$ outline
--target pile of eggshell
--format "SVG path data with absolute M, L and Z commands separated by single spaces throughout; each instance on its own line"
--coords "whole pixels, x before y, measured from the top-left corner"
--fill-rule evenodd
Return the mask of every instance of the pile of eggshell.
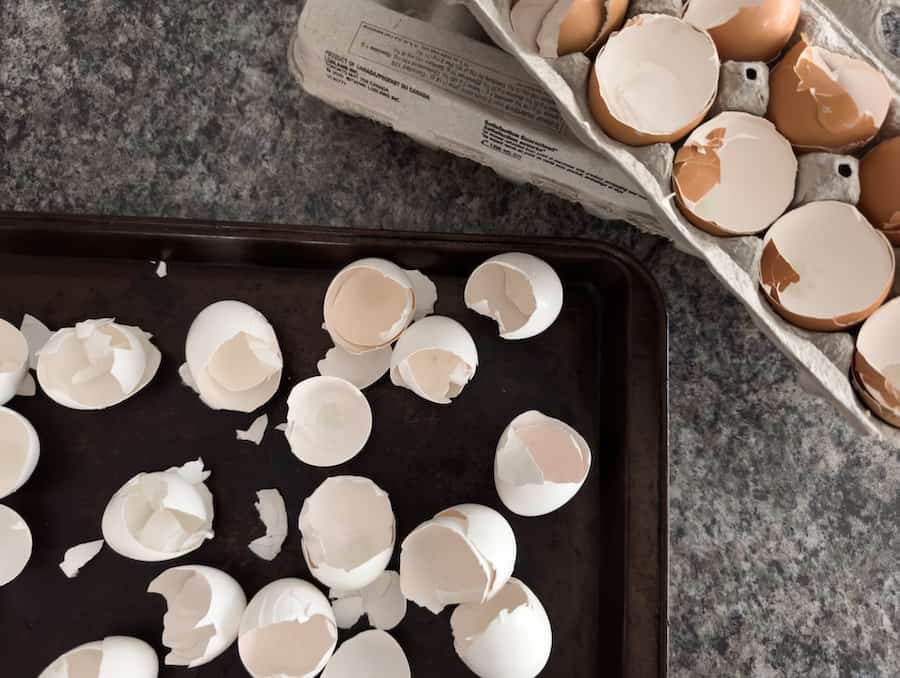
M 764 235 L 764 246 L 758 267 L 759 287 L 774 310 L 794 326 L 817 332 L 847 331 L 865 321 L 890 297 L 895 279 L 895 246 L 900 246 L 900 136 L 882 141 L 865 153 L 887 118 L 893 95 L 885 76 L 867 62 L 810 44 L 805 34 L 786 51 L 800 18 L 801 0 L 688 0 L 680 17 L 664 13 L 640 13 L 624 23 L 629 3 L 612 0 L 514 0 L 509 19 L 518 40 L 526 48 L 550 59 L 579 51 L 595 57 L 587 92 L 590 114 L 609 137 L 627 145 L 680 144 L 674 159 L 672 189 L 676 204 L 689 223 L 717 237 Z M 860 332 L 852 380 L 862 400 L 879 418 L 900 427 L 900 317 L 887 311 Z M 720 89 L 742 83 L 757 97 L 724 96 Z M 768 76 L 768 100 L 751 82 Z M 867 361 L 860 356 L 878 352 L 882 359 Z M 874 345 L 896 348 L 876 352 Z
M 517 542 L 509 522 L 497 510 L 478 504 L 453 505 L 417 526 L 400 543 L 400 573 L 386 570 L 397 545 L 397 526 L 390 497 L 369 478 L 337 474 L 324 480 L 303 503 L 299 516 L 302 556 L 313 579 L 328 589 L 327 596 L 307 580 L 283 579 L 269 583 L 248 601 L 238 581 L 223 571 L 200 565 L 173 566 L 151 581 L 147 590 L 166 599 L 162 638 L 167 666 L 197 667 L 212 661 L 235 644 L 247 672 L 256 678 L 303 678 L 323 673 L 326 678 L 409 678 L 411 669 L 400 645 L 387 633 L 403 621 L 408 599 L 436 614 L 453 604 L 450 628 L 456 653 L 481 678 L 534 678 L 549 661 L 552 639 L 550 620 L 537 595 L 514 575 Z M 479 357 L 472 336 L 460 322 L 433 314 L 438 290 L 426 276 L 381 259 L 362 259 L 342 269 L 328 287 L 324 302 L 324 327 L 335 344 L 318 366 L 321 375 L 299 382 L 289 393 L 287 422 L 281 427 L 291 452 L 302 462 L 320 467 L 338 466 L 361 452 L 372 430 L 372 411 L 362 390 L 389 373 L 391 382 L 434 404 L 449 405 L 475 376 Z M 103 409 L 133 396 L 152 380 L 160 365 L 160 355 L 146 331 L 108 319 L 90 320 L 53 332 L 29 315 L 20 329 L 0 321 L 0 379 L 5 403 L 17 393 L 35 395 L 27 383 L 32 368 L 43 391 L 58 404 L 75 409 Z M 200 458 L 178 467 L 135 474 L 112 496 L 99 522 L 103 539 L 71 547 L 59 567 L 72 578 L 106 545 L 123 557 L 144 562 L 168 561 L 192 553 L 214 537 L 213 495 L 205 484 L 211 473 Z M 225 300 L 201 310 L 188 330 L 180 376 L 210 408 L 252 413 L 273 398 L 282 380 L 283 358 L 274 328 L 259 311 L 239 301 Z M 592 462 L 587 441 L 569 425 L 535 410 L 518 415 L 499 435 L 493 476 L 500 501 L 513 513 L 524 516 L 545 515 L 565 505 L 583 486 Z M 507 253 L 486 260 L 472 272 L 464 292 L 466 307 L 495 321 L 504 340 L 524 340 L 542 333 L 557 319 L 563 304 L 563 286 L 549 264 L 529 254 Z M 156 652 L 143 641 L 126 637 L 111 637 L 73 649 L 52 662 L 40 678 L 153 678 L 159 673 Z M 0 499 L 22 487 L 34 470 L 39 456 L 39 436 L 28 420 L 11 410 L 0 407 Z M 26 567 L 31 551 L 31 534 L 22 517 L 0 505 L 0 586 L 10 582 Z M 267 532 L 248 545 L 263 560 L 278 556 L 288 532 L 287 508 L 278 490 L 259 490 L 256 508 Z M 268 421 L 264 414 L 236 438 L 260 443 Z M 339 629 L 351 629 L 364 615 L 372 628 L 337 646 Z

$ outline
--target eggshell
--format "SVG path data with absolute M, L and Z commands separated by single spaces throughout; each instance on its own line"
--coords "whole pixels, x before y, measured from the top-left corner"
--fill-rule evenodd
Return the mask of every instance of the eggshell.
M 75 578 L 84 566 L 99 554 L 105 542 L 101 539 L 76 545 L 66 550 L 63 560 L 59 566 L 67 578 Z
M 482 315 L 493 318 L 498 324 L 501 338 L 512 340 L 525 339 L 538 335 L 549 328 L 559 315 L 563 302 L 563 288 L 559 277 L 550 265 L 535 256 L 522 253 L 506 253 L 490 258 L 475 269 L 467 281 L 464 296 L 467 307 Z
M 364 614 L 372 627 L 386 631 L 390 631 L 401 623 L 405 616 L 407 608 L 407 601 L 402 592 L 399 574 L 394 571 L 384 571 L 376 580 L 357 591 L 344 591 L 332 588 L 329 593 L 338 627 L 342 629 L 348 629 L 355 625 Z
M 801 0 L 689 0 L 684 16 L 684 20 L 699 28 L 708 31 L 715 42 L 722 61 L 758 61 L 769 62 L 777 58 L 794 32 L 800 16 Z
M 900 428 L 900 340 L 900 298 L 896 298 L 875 311 L 862 327 L 857 338 L 853 367 L 853 381 L 857 391 L 868 407 L 880 418 L 896 427 Z
M 713 104 L 717 93 L 720 64 L 715 45 L 708 34 L 675 17 L 661 14 L 643 14 L 630 19 L 621 31 L 612 35 L 595 60 L 588 87 L 589 106 L 595 120 L 609 136 L 625 144 L 640 146 L 680 140 L 701 122 Z
M 233 644 L 237 637 L 242 616 L 247 605 L 246 597 L 238 582 L 225 572 L 210 567 L 189 565 L 168 569 L 149 583 L 148 592 L 164 596 L 168 610 L 163 619 L 162 643 L 170 650 L 164 661 L 166 665 L 192 668 L 206 664 L 218 657 Z
M 268 416 L 264 414 L 255 419 L 248 428 L 247 430 L 236 430 L 236 440 L 249 442 L 259 446 L 261 443 L 268 425 Z
M 504 430 L 497 447 L 494 469 L 495 484 L 501 500 L 507 508 L 518 515 L 527 516 L 544 515 L 558 509 L 574 497 L 584 483 L 591 465 L 591 452 L 584 438 L 567 424 L 536 411 L 530 411 L 517 416 Z
M 40 456 L 40 445 L 37 433 L 29 421 L 25 417 L 10 409 L 0 406 L 0 500 L 21 488 L 34 472 Z
M 895 269 L 894 252 L 885 236 L 870 225 L 854 206 L 839 202 L 824 201 L 811 203 L 787 213 L 772 226 L 765 238 L 759 271 L 760 285 L 774 309 L 788 321 L 802 328 L 817 331 L 832 331 L 843 330 L 860 322 L 873 313 L 886 298 L 893 284 Z
M 53 332 L 42 322 L 33 316 L 25 313 L 20 327 L 20 331 L 27 341 L 29 352 L 29 369 L 37 369 L 38 354 L 53 334 Z
M 368 401 L 360 390 L 352 384 L 340 378 L 319 376 L 304 380 L 294 387 L 288 397 L 288 413 L 285 434 L 294 455 L 307 464 L 320 467 L 330 467 L 344 463 L 357 455 L 364 447 L 372 431 L 372 413 Z
M 0 504 L 0 587 L 7 585 L 21 574 L 31 557 L 33 544 L 31 532 L 28 526 L 18 513 L 6 506 Z
M 157 678 L 159 668 L 156 653 L 148 644 L 135 638 L 119 636 L 110 636 L 103 640 L 84 644 L 69 651 L 62 655 L 43 671 L 37 678 Z
M 553 58 L 579 52 L 590 52 L 597 48 L 611 33 L 623 24 L 629 0 L 518 0 L 512 7 L 510 18 L 513 30 L 525 47 L 547 58 Z
M 318 362 L 317 367 L 319 374 L 323 376 L 330 376 L 345 379 L 360 389 L 365 389 L 376 382 L 389 371 L 392 352 L 391 346 L 387 346 L 361 354 L 352 354 L 337 345 L 328 350 L 324 359 Z
M 545 609 L 532 591 L 517 579 L 511 578 L 499 593 L 485 603 L 464 603 L 455 609 L 450 620 L 454 638 L 454 649 L 470 671 L 481 678 L 535 678 L 543 670 L 550 656 L 552 644 L 552 630 Z
M 768 120 L 741 112 L 725 112 L 706 122 L 694 131 L 676 155 L 672 181 L 678 207 L 687 219 L 696 226 L 714 235 L 723 236 L 751 235 L 765 230 L 787 210 L 793 199 L 798 171 L 798 163 L 790 144 Z
M 214 516 L 212 495 L 203 483 L 210 473 L 203 470 L 202 459 L 166 471 L 138 474 L 126 483 L 113 497 L 107 506 L 102 519 L 102 532 L 107 544 L 120 555 L 136 560 L 154 562 L 178 558 L 199 548 L 205 540 L 213 537 L 212 525 Z
M 266 534 L 252 541 L 249 545 L 249 549 L 257 556 L 268 561 L 274 560 L 280 552 L 287 535 L 288 527 L 286 507 L 283 498 L 277 489 L 265 489 L 257 492 L 258 500 L 255 504 L 258 514 L 266 529 Z
M 213 409 L 251 413 L 270 400 L 278 389 L 282 375 L 283 361 L 279 344 L 273 328 L 265 317 L 253 307 L 239 301 L 227 300 L 213 303 L 198 314 L 188 332 L 185 349 L 186 361 L 191 377 L 184 382 L 192 381 L 203 402 Z
M 799 150 L 833 150 L 839 152 L 847 152 L 863 146 L 877 134 L 885 120 L 893 97 L 891 89 L 884 75 L 864 61 L 810 45 L 805 34 L 771 71 L 768 116 L 788 140 Z
M 0 405 L 5 404 L 15 396 L 28 369 L 29 349 L 25 336 L 16 328 L 5 320 L 0 319 Z
M 395 385 L 407 388 L 426 400 L 438 404 L 449 404 L 452 398 L 457 397 L 474 375 L 478 364 L 478 355 L 474 341 L 468 331 L 457 321 L 441 316 L 431 316 L 415 323 L 403 333 L 394 348 L 391 361 L 391 381 Z
M 505 584 L 513 572 L 516 556 L 515 536 L 508 522 L 497 512 L 485 506 L 474 504 L 464 504 L 443 511 L 411 532 L 402 544 L 400 567 L 401 589 L 406 598 L 437 614 L 447 605 L 468 602 L 484 602 L 497 593 Z
M 311 678 L 319 673 L 331 657 L 337 642 L 337 631 L 332 609 L 324 595 L 312 585 L 300 579 L 281 579 L 267 585 L 252 598 L 243 615 L 239 629 L 238 650 L 245 668 L 253 678 Z
M 895 137 L 879 144 L 864 157 L 860 164 L 861 194 L 859 208 L 876 228 L 884 232 L 895 246 L 900 246 L 900 137 Z
M 369 479 L 355 476 L 336 476 L 327 479 L 303 502 L 298 525 L 302 535 L 301 548 L 305 560 L 313 576 L 327 586 L 345 590 L 358 590 L 375 581 L 384 571 L 392 555 L 395 541 L 395 518 L 388 495 Z
M 407 658 L 399 644 L 389 634 L 379 630 L 369 630 L 361 633 L 346 641 L 340 646 L 326 666 L 322 678 L 411 678 L 411 672 Z

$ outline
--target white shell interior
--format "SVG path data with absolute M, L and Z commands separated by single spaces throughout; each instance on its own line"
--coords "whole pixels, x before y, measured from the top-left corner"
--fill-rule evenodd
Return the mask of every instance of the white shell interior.
M 511 26 L 521 45 L 526 49 L 533 52 L 539 52 L 538 37 L 545 18 L 558 0 L 518 0 L 513 4 L 510 15 Z
M 757 7 L 763 5 L 766 0 L 690 0 L 683 16 L 684 20 L 697 27 L 706 30 L 724 25 L 737 15 L 739 11 L 747 7 Z
M 389 634 L 379 630 L 370 630 L 363 632 L 344 642 L 334 654 L 322 674 L 323 678 L 411 678 L 411 672 L 407 658 L 399 644 Z
M 11 409 L 0 407 L 0 499 L 5 498 L 23 486 L 34 472 L 40 455 L 40 445 L 38 435 L 34 428 L 26 418 Z
M 286 507 L 282 496 L 277 489 L 265 489 L 257 492 L 257 500 L 255 507 L 266 530 L 266 534 L 252 541 L 249 545 L 249 549 L 256 555 L 264 560 L 271 561 L 280 553 L 288 531 L 288 525 Z
M 21 574 L 30 559 L 32 552 L 32 536 L 29 527 L 17 512 L 6 506 L 0 505 L 0 587 L 7 585 Z
M 20 330 L 26 339 L 29 350 L 29 366 L 32 370 L 37 368 L 38 354 L 53 334 L 53 333 L 43 322 L 31 315 L 25 314 L 21 323 Z

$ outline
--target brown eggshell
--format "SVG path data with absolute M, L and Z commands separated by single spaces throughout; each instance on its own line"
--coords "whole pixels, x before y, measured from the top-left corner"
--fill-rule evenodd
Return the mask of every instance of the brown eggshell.
M 574 0 L 559 29 L 558 52 L 559 56 L 585 51 L 590 47 L 604 26 L 607 12 L 604 0 Z
M 765 0 L 761 5 L 745 7 L 739 10 L 735 16 L 723 24 L 711 27 L 700 26 L 709 32 L 716 44 L 721 61 L 754 61 L 771 62 L 779 56 L 796 28 L 800 14 L 801 0 Z M 692 0 L 691 4 L 702 2 L 721 2 L 721 0 Z M 690 22 L 691 8 L 689 4 L 684 18 Z
M 900 246 L 900 137 L 896 137 L 883 142 L 870 151 L 863 159 L 860 164 L 861 197 L 859 207 L 873 225 L 884 232 L 895 246 Z
M 895 427 L 900 428 L 900 415 L 887 408 L 872 396 L 862 384 L 857 373 L 856 361 L 860 354 L 858 352 L 854 357 L 854 365 L 851 369 L 850 381 L 856 392 L 859 397 L 870 411 L 881 420 Z
M 606 0 L 605 21 L 600 30 L 586 50 L 583 51 L 588 54 L 594 55 L 606 41 L 611 33 L 620 29 L 624 23 L 629 5 L 629 0 Z

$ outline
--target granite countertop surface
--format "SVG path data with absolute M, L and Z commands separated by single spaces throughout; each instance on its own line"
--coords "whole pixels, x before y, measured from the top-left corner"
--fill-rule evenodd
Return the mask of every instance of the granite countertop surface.
M 303 94 L 288 73 L 284 50 L 300 9 L 294 0 L 261 0 L 252 3 L 14 0 L 0 3 L 0 209 L 212 218 L 379 228 L 569 236 L 610 241 L 630 251 L 650 269 L 664 292 L 671 320 L 671 675 L 678 678 L 724 676 L 842 676 L 865 678 L 900 676 L 900 529 L 900 458 L 895 450 L 857 435 L 830 406 L 802 391 L 795 368 L 754 327 L 747 314 L 700 262 L 627 225 L 589 218 L 581 209 L 531 188 L 509 184 L 487 169 L 423 147 L 375 123 L 346 116 Z

